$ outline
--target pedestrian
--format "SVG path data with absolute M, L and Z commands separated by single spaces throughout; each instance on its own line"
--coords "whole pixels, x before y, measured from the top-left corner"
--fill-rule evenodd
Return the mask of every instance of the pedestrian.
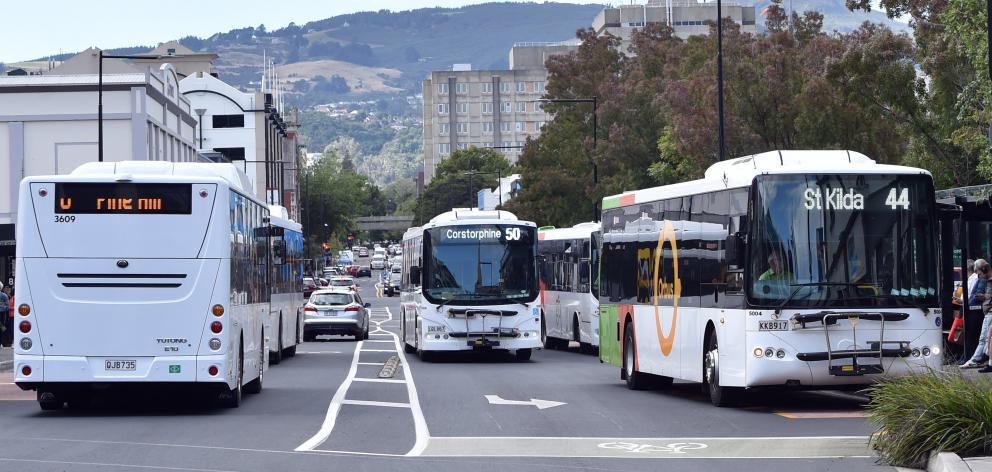
M 975 284 L 974 291 L 969 293 L 968 306 L 972 306 L 981 302 L 982 309 L 985 314 L 979 336 L 979 342 L 973 355 L 970 359 L 960 365 L 961 368 L 976 368 L 989 361 L 989 357 L 986 353 L 986 348 L 988 344 L 990 325 L 992 325 L 992 291 L 989 290 L 992 286 L 988 282 L 989 278 L 992 278 L 992 268 L 988 262 L 983 259 L 979 259 L 975 261 L 975 271 L 978 276 Z
M 4 329 L 2 335 L 0 335 L 0 345 L 7 347 L 11 346 L 13 341 L 13 313 L 11 309 L 10 287 L 0 283 L 0 319 L 2 319 L 4 325 Z

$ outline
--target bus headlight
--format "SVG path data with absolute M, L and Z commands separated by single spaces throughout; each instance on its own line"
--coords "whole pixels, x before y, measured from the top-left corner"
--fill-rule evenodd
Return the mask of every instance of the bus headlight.
M 764 354 L 764 349 L 761 347 L 755 347 L 753 353 L 753 355 L 757 358 L 761 358 Z
M 31 349 L 33 345 L 33 344 L 30 338 L 25 337 L 20 340 L 20 345 L 21 349 L 26 351 Z
M 215 350 L 215 351 L 220 349 L 221 347 L 221 340 L 217 338 L 213 338 L 209 340 L 208 344 L 210 348 L 210 349 Z
M 785 353 L 784 349 L 778 349 L 775 354 L 777 359 L 782 359 L 785 357 Z
M 929 347 L 923 347 L 921 350 L 921 354 L 926 357 L 928 357 L 931 355 L 931 351 Z
M 769 347 L 765 349 L 764 353 L 765 357 L 771 358 L 772 357 L 775 355 L 775 350 L 771 347 Z
M 936 356 L 941 354 L 941 348 L 938 346 L 933 346 L 931 349 L 932 355 Z
M 919 357 L 921 356 L 921 352 L 920 349 L 916 348 L 913 348 L 911 352 L 913 357 Z

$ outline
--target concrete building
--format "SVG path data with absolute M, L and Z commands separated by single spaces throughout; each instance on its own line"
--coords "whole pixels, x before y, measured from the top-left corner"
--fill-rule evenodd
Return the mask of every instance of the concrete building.
M 717 20 L 716 2 L 699 3 L 695 0 L 648 0 L 647 3 L 624 5 L 604 8 L 592 22 L 592 29 L 599 35 L 608 33 L 621 38 L 623 42 L 621 49 L 625 53 L 631 43 L 633 32 L 651 23 L 667 23 L 672 26 L 677 36 L 684 39 L 690 36 L 709 34 L 709 28 L 705 22 Z M 755 6 L 731 2 L 722 2 L 722 15 L 741 25 L 743 32 L 755 33 Z
M 26 176 L 69 173 L 81 164 L 98 160 L 97 94 L 98 78 L 95 73 L 95 49 L 82 53 L 76 64 L 89 63 L 94 66 L 91 73 L 84 67 L 78 75 L 54 74 L 0 77 L 0 279 L 6 284 L 13 277 L 14 238 L 19 181 Z M 197 120 L 188 100 L 179 93 L 179 78 L 174 68 L 167 64 L 141 72 L 125 62 L 107 59 L 105 65 L 103 103 L 104 107 L 104 161 L 153 160 L 188 162 L 198 160 L 193 136 Z
M 287 120 L 274 105 L 272 93 L 242 92 L 208 73 L 197 72 L 180 81 L 179 90 L 190 102 L 195 113 L 202 116 L 197 132 L 197 145 L 202 153 L 218 152 L 233 163 L 240 164 L 253 183 L 258 197 L 270 203 L 282 205 L 288 209 L 293 219 L 299 219 L 296 178 L 299 158 L 295 113 Z
M 497 188 L 491 189 L 483 189 L 477 192 L 477 208 L 484 210 L 494 210 L 499 206 L 505 204 L 517 195 L 521 189 L 521 174 L 512 174 L 512 175 L 500 178 Z
M 457 65 L 450 71 L 435 71 L 423 83 L 424 107 L 424 152 L 425 186 L 433 177 L 437 164 L 454 150 L 467 148 L 472 146 L 496 148 L 504 153 L 512 163 L 516 161 L 526 139 L 537 135 L 549 117 L 544 111 L 540 99 L 543 95 L 547 77 L 546 69 L 508 70 L 471 70 L 470 66 Z
M 218 56 L 213 53 L 197 53 L 182 45 L 177 41 L 172 41 L 162 44 L 148 52 L 136 54 L 142 56 L 149 56 L 149 58 L 133 59 L 128 62 L 116 59 L 104 59 L 104 73 L 125 72 L 140 72 L 149 68 L 156 70 L 162 65 L 168 63 L 173 67 L 180 80 L 196 72 L 212 72 L 212 63 Z M 47 75 L 68 75 L 91 74 L 97 73 L 98 65 L 97 48 L 91 48 L 68 59 L 49 71 L 43 73 Z

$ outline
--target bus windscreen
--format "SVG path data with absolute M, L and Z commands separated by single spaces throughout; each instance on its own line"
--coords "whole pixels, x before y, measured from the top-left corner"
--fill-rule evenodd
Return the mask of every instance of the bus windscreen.
M 192 184 L 173 184 L 153 183 L 145 184 L 123 183 L 56 183 L 55 188 L 54 211 L 58 214 L 192 214 Z

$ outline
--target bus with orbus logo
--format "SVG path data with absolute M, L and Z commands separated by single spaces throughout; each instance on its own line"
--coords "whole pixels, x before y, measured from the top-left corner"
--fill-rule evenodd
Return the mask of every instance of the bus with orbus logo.
M 872 383 L 877 380 L 942 365 L 941 318 L 937 295 L 938 285 L 935 202 L 931 175 L 922 169 L 878 164 L 862 154 L 846 151 L 780 151 L 748 156 L 713 164 L 702 179 L 610 196 L 603 200 L 602 224 L 603 240 L 599 293 L 600 305 L 601 360 L 620 367 L 621 377 L 631 389 L 670 385 L 673 379 L 701 382 L 714 406 L 733 404 L 743 390 L 756 387 L 835 388 Z
M 87 402 L 93 392 L 116 387 L 180 388 L 198 391 L 228 407 L 239 407 L 243 392 L 256 393 L 262 389 L 262 376 L 268 365 L 267 341 L 270 311 L 270 272 L 269 207 L 255 196 L 248 176 L 230 164 L 147 162 L 86 163 L 68 175 L 27 177 L 20 184 L 17 227 L 17 309 L 13 381 L 23 390 L 36 390 L 41 409 L 50 410 Z
M 541 303 L 545 335 L 544 347 L 548 349 L 566 349 L 570 341 L 578 342 L 582 352 L 594 352 L 599 345 L 598 299 L 595 293 L 593 276 L 599 273 L 597 263 L 601 237 L 599 222 L 586 222 L 567 228 L 541 227 L 538 232 L 538 260 L 541 290 Z
M 529 360 L 533 349 L 541 346 L 542 335 L 536 260 L 537 227 L 533 222 L 518 220 L 516 216 L 506 211 L 487 211 L 475 209 L 454 209 L 435 217 L 423 226 L 408 229 L 403 237 L 401 297 L 401 336 L 407 352 L 419 354 L 422 360 L 428 361 L 439 351 L 488 350 L 512 351 L 519 361 Z

